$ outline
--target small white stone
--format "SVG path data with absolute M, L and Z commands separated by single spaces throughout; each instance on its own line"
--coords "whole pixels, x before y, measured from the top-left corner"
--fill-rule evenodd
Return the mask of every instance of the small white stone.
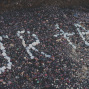
M 2 42 L 2 37 L 0 35 L 0 39 Z
M 29 48 L 32 48 L 32 44 L 29 44 Z
M 23 39 L 23 36 L 20 36 L 20 39 Z
M 40 43 L 40 41 L 38 40 L 35 41 L 38 43 Z
M 23 41 L 22 39 L 22 43 L 25 48 L 26 46 L 24 39 Z
M 19 33 L 25 33 L 25 30 L 24 30 Z
M 34 35 L 33 33 L 32 36 L 36 37 L 35 33 Z
M 30 31 L 27 31 L 28 34 L 30 34 Z
M 6 56 L 6 53 L 4 52 L 1 54 L 4 56 Z
M 34 56 L 31 56 L 31 59 L 34 59 Z
M 36 46 L 38 43 L 37 42 L 33 42 L 32 45 L 32 46 Z

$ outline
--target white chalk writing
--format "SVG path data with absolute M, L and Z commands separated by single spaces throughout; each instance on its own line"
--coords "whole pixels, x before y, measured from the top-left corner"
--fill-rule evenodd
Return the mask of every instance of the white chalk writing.
M 17 35 L 22 41 L 22 44 L 25 48 L 31 59 L 35 59 L 34 58 L 33 54 L 32 54 L 30 49 L 35 50 L 33 51 L 38 52 L 38 49 L 35 48 L 36 45 L 40 44 L 40 42 L 37 36 L 35 35 L 37 34 L 32 34 L 32 36 L 37 40 L 31 44 L 28 45 L 30 46 L 26 46 L 25 41 L 22 35 L 20 35 L 26 32 L 24 31 L 19 31 L 18 30 Z M 40 53 L 46 57 L 50 58 L 52 56 L 50 55 L 45 54 L 47 53 L 42 52 Z M 27 31 L 28 35 L 30 35 L 30 31 Z
M 11 61 L 10 62 L 11 58 L 7 56 L 5 48 L 3 45 L 3 43 L 1 42 L 3 39 L 0 35 L 0 50 L 2 50 L 2 55 L 7 61 L 8 62 L 6 66 L 2 66 L 0 69 L 0 74 L 6 70 L 4 69 L 11 69 L 12 62 Z

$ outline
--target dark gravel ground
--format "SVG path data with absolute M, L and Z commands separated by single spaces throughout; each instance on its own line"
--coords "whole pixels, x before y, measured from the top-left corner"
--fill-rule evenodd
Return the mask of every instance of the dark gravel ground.
M 14 11 L 7 11 L 0 15 L 0 36 L 6 35 L 10 38 L 3 38 L 2 44 L 3 43 L 4 44 L 6 51 L 7 55 L 11 58 L 12 66 L 11 70 L 6 69 L 5 72 L 1 73 L 0 76 L 0 89 L 89 89 L 89 62 L 89 52 L 88 54 L 89 47 L 85 45 L 83 41 L 76 30 L 74 23 L 85 22 L 81 25 L 84 25 L 88 30 L 89 24 L 89 12 L 87 12 L 77 9 L 62 9 L 58 7 L 41 7 L 39 8 L 29 9 Z M 40 51 L 38 52 L 34 52 L 36 51 L 31 50 L 35 57 L 34 59 L 30 59 L 30 58 L 26 51 L 21 42 L 21 39 L 18 38 L 16 34 L 18 30 L 23 31 L 21 30 L 29 31 L 32 35 L 33 33 L 37 35 L 40 41 L 40 44 L 35 47 Z M 56 38 L 52 36 L 58 32 L 59 32 L 59 29 L 56 29 L 54 25 L 59 24 L 60 28 L 65 32 L 75 32 L 75 36 L 71 37 L 72 42 L 77 45 L 77 50 L 73 49 L 66 39 L 62 36 Z M 24 37 L 26 44 L 33 43 L 34 39 L 31 35 L 28 39 L 28 34 L 26 33 L 25 32 Z M 0 67 L 6 64 L 7 63 L 4 58 L 0 55 Z M 47 58 L 41 54 L 42 51 L 46 53 L 51 55 L 51 57 Z M 61 39 L 61 41 L 57 41 L 57 39 Z

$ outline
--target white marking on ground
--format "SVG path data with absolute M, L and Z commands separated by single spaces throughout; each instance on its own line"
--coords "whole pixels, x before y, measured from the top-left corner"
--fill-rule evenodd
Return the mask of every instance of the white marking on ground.
M 7 56 L 6 52 L 5 47 L 4 47 L 2 42 L 0 42 L 0 50 L 2 50 L 2 55 L 7 61 L 8 62 L 6 66 L 0 67 L 0 74 L 6 70 L 4 69 L 11 69 L 12 62 L 10 62 L 11 58 L 8 56 Z M 1 36 L 0 37 L 0 41 L 2 41 L 3 40 Z
M 34 59 L 34 57 L 32 53 L 31 54 L 31 49 L 37 52 L 38 52 L 38 49 L 35 48 L 36 45 L 40 44 L 40 42 L 37 36 L 35 35 L 37 34 L 32 34 L 32 35 L 36 40 L 36 41 L 30 44 L 29 45 L 28 47 L 25 43 L 25 41 L 22 35 L 20 35 L 25 33 L 25 31 L 19 31 L 18 30 L 17 35 L 22 41 L 22 44 L 25 48 L 27 52 L 31 59 Z M 45 54 L 47 53 L 42 52 L 40 53 L 46 57 L 50 58 L 52 56 L 50 55 Z M 28 35 L 30 35 L 30 31 L 27 31 Z
M 59 35 L 63 35 L 66 40 L 67 38 L 68 43 L 75 49 L 76 49 L 76 46 L 70 41 L 69 36 L 73 36 L 75 33 L 74 32 L 70 33 L 65 32 L 61 29 L 60 28 L 58 24 L 57 23 L 55 27 L 57 28 L 55 29 L 60 29 L 60 32 L 54 35 L 54 37 L 58 37 Z
M 77 26 L 77 30 L 80 36 L 87 46 L 89 46 L 89 42 L 87 42 L 84 36 L 85 35 L 89 34 L 89 30 L 87 30 L 79 24 L 75 24 L 74 24 L 76 28 Z M 80 27 L 84 30 L 87 32 L 81 32 Z

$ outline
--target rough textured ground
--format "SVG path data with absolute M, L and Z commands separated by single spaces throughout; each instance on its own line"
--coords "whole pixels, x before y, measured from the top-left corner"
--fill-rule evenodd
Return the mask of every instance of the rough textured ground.
M 89 8 L 89 0 L 0 0 L 0 12 L 1 12 L 5 10 L 11 10 L 15 9 L 28 8 L 37 7 L 45 5 L 52 6 L 58 6 L 62 8 L 68 8 L 72 7 L 70 8 L 81 6 Z
M 80 35 L 76 29 L 77 29 L 74 25 L 74 23 L 79 23 L 88 30 L 89 26 L 89 12 L 79 11 L 81 10 L 75 9 L 76 10 L 70 9 L 62 9 L 58 7 L 42 7 L 40 8 L 28 9 L 16 11 L 6 12 L 0 15 L 0 36 L 4 39 L 0 42 L 2 42 L 6 50 L 6 54 L 11 58 L 12 65 L 11 69 L 7 69 L 3 72 L 0 75 L 0 89 L 89 89 L 89 54 L 88 52 L 89 48 L 84 42 Z M 31 52 L 35 57 L 34 59 L 31 59 L 24 47 L 23 48 L 22 42 L 17 35 L 17 31 L 25 31 L 25 33 L 21 35 L 23 36 L 26 44 L 30 44 L 35 41 L 34 37 L 32 37 L 32 33 L 39 37 L 37 38 L 40 40 L 40 44 L 36 45 L 35 48 L 38 49 L 38 52 L 34 51 L 35 50 L 30 50 Z M 69 37 L 70 41 L 75 45 L 76 45 L 76 49 L 75 49 L 69 44 L 68 40 L 63 36 L 65 35 L 59 35 L 58 37 L 54 37 L 55 34 L 60 33 L 60 29 L 61 29 L 66 33 L 70 33 L 74 32 L 76 34 L 74 35 Z M 7 66 L 7 62 L 3 56 L 1 50 L 0 53 L 0 67 L 5 66 Z M 41 54 L 41 52 L 44 52 L 52 56 L 49 58 Z M 87 38 L 87 42 L 89 37 L 88 35 L 83 36 Z M 30 36 L 26 33 L 30 30 Z M 56 27 L 57 24 L 60 28 Z M 7 34 L 8 38 L 4 36 L 6 36 Z M 83 30 L 81 27 L 79 28 Z

